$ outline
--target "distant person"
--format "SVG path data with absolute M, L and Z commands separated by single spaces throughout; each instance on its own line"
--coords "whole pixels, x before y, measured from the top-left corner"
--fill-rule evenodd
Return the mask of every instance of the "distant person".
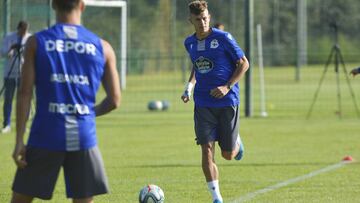
M 11 131 L 11 120 L 12 104 L 15 92 L 19 84 L 19 80 L 21 72 L 21 66 L 23 62 L 23 48 L 31 34 L 28 32 L 29 28 L 29 24 L 25 21 L 20 21 L 17 26 L 17 31 L 9 34 L 3 39 L 1 50 L 1 56 L 6 58 L 4 65 L 3 79 L 4 83 L 4 93 L 3 116 L 3 125 L 0 133 L 7 133 Z
M 222 157 L 228 160 L 236 159 L 239 160 L 243 157 L 244 148 L 239 135 L 239 87 L 238 82 L 249 68 L 249 63 L 243 52 L 229 32 L 221 32 L 217 29 L 210 28 L 210 15 L 208 11 L 208 5 L 206 1 L 193 1 L 188 5 L 190 13 L 189 19 L 195 28 L 195 33 L 186 38 L 184 44 L 193 64 L 193 68 L 187 85 L 181 98 L 185 104 L 190 100 L 192 90 L 194 86 L 194 103 L 195 101 L 194 115 L 195 131 L 197 144 L 201 145 L 202 157 L 202 167 L 205 178 L 214 203 L 222 203 L 223 199 L 220 192 L 219 183 L 219 175 L 217 167 L 215 163 L 215 143 L 217 140 L 222 152 Z
M 216 28 L 220 30 L 224 31 L 225 27 L 225 25 L 224 24 L 219 22 L 220 23 L 216 23 L 214 26 L 214 28 Z
M 101 155 L 97 145 L 95 117 L 103 115 L 118 107 L 121 95 L 118 74 L 116 68 L 116 59 L 113 49 L 109 43 L 103 40 L 81 25 L 81 16 L 85 8 L 84 0 L 52 0 L 52 7 L 55 11 L 57 23 L 48 29 L 39 32 L 30 38 L 26 46 L 24 63 L 20 86 L 18 92 L 16 126 L 16 143 L 13 154 L 13 158 L 18 168 L 17 169 L 12 188 L 13 194 L 11 202 L 15 203 L 19 202 L 24 203 L 31 202 L 35 198 L 48 200 L 52 198 L 52 194 L 61 168 L 63 168 L 65 179 L 67 197 L 72 198 L 75 203 L 88 203 L 93 202 L 93 196 L 108 193 L 108 183 Z M 34 86 L 36 90 L 36 110 L 27 144 L 24 144 L 24 133 L 30 107 L 30 103 Z M 101 82 L 107 95 L 95 106 L 95 97 Z
M 360 74 L 360 67 L 356 68 L 355 67 L 352 71 L 351 69 L 350 75 L 351 73 L 354 77 L 359 74 Z

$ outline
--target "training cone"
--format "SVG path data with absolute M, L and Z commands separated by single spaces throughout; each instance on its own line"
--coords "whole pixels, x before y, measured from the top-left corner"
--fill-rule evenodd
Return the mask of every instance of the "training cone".
M 349 161 L 350 162 L 354 160 L 351 156 L 346 156 L 341 160 L 345 161 Z

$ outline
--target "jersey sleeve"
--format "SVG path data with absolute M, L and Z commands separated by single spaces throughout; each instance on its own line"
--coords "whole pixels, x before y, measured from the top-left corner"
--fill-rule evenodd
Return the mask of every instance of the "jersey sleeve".
M 243 51 L 239 46 L 233 37 L 230 33 L 226 33 L 224 37 L 224 41 L 225 47 L 226 52 L 230 55 L 231 59 L 235 62 L 242 58 L 245 55 Z
M 188 54 L 189 54 L 189 44 L 188 39 L 189 38 L 185 39 L 184 44 L 184 46 Z

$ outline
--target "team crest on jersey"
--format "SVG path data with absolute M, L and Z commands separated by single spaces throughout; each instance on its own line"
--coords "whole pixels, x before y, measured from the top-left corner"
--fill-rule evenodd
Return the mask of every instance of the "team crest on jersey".
M 213 39 L 210 44 L 210 48 L 214 49 L 218 47 L 219 45 L 219 43 L 217 39 Z
M 75 26 L 65 26 L 64 25 L 63 30 L 65 34 L 68 39 L 76 39 L 78 38 L 78 34 L 77 29 Z
M 196 58 L 195 64 L 194 62 L 196 68 L 199 73 L 204 74 L 210 72 L 213 68 L 213 62 L 210 60 L 202 56 L 197 59 Z

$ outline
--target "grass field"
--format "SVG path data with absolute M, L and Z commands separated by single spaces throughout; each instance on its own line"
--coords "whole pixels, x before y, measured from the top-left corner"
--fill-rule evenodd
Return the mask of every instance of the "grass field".
M 269 117 L 265 118 L 259 117 L 257 69 L 254 69 L 254 118 L 243 118 L 243 105 L 241 105 L 241 127 L 240 132 L 245 145 L 245 155 L 242 161 L 225 161 L 220 157 L 218 147 L 216 159 L 220 173 L 220 186 L 225 202 L 231 202 L 249 194 L 282 182 L 314 172 L 340 162 L 344 156 L 350 155 L 355 159 L 360 159 L 360 120 L 356 115 L 354 105 L 341 72 L 342 120 L 337 117 L 338 105 L 335 75 L 330 67 L 322 86 L 310 120 L 305 119 L 323 70 L 323 66 L 303 68 L 301 82 L 294 82 L 294 70 L 290 68 L 274 68 L 265 70 L 267 110 Z M 95 202 L 113 202 L 136 203 L 139 191 L 144 185 L 151 183 L 159 185 L 165 192 L 166 203 L 202 203 L 211 201 L 201 169 L 200 150 L 194 143 L 193 121 L 192 116 L 193 103 L 185 105 L 179 100 L 183 87 L 180 73 L 149 74 L 142 76 L 128 76 L 128 89 L 123 94 L 123 101 L 120 109 L 97 120 L 99 144 L 102 151 L 111 188 L 111 194 L 97 197 Z M 255 196 L 247 202 L 360 202 L 360 163 L 354 162 L 344 166 L 280 188 Z M 10 188 L 15 170 L 15 166 L 11 158 L 14 142 L 14 131 L 10 134 L 0 135 L 0 202 L 8 202 L 11 194 Z M 167 112 L 148 112 L 146 108 L 148 100 L 165 99 L 170 101 L 171 105 Z M 62 176 L 58 181 L 52 202 L 70 202 L 65 197 L 64 182 Z M 352 86 L 357 97 L 356 104 L 360 107 L 360 78 L 351 79 Z

